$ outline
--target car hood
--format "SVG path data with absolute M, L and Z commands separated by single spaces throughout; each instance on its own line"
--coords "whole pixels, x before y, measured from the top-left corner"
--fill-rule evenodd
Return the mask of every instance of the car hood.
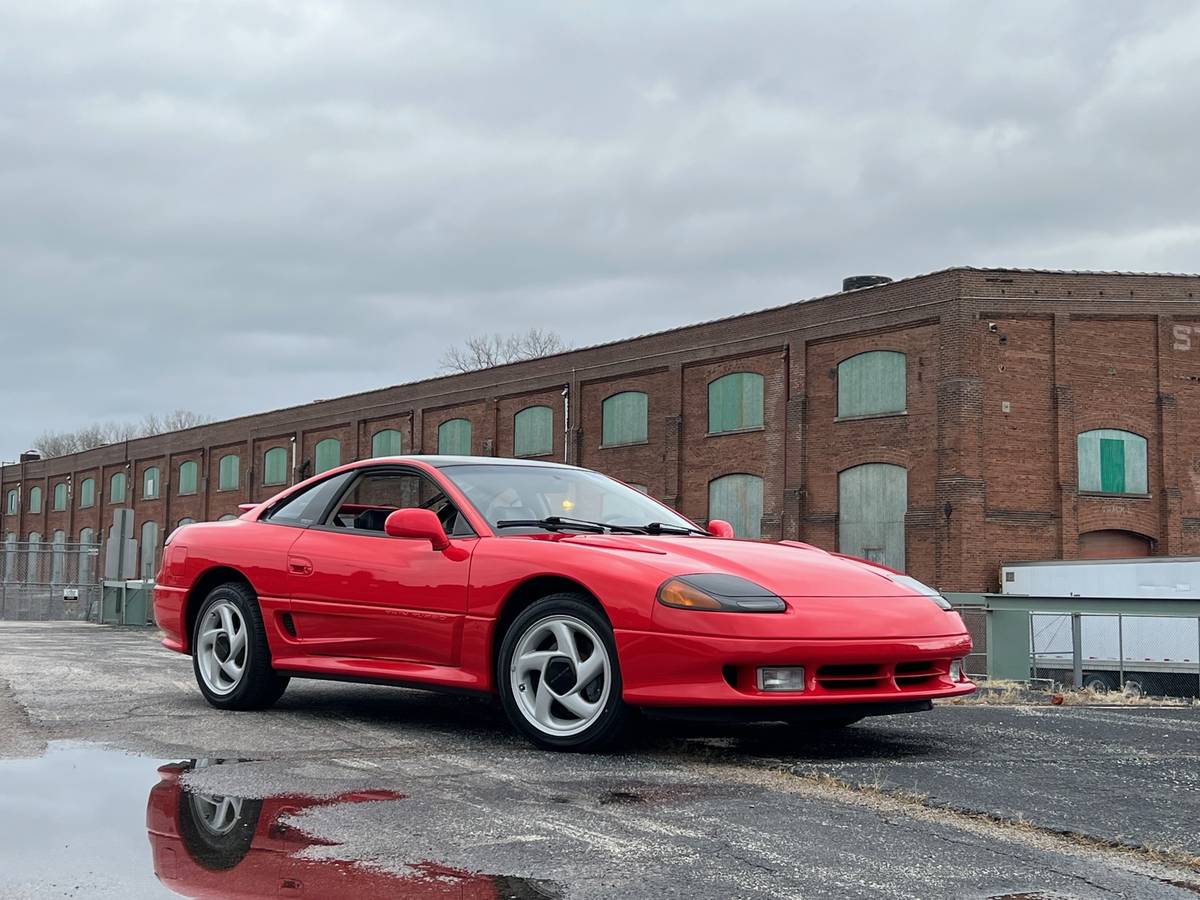
M 865 562 L 834 555 L 815 547 L 797 543 L 776 543 L 720 538 L 667 536 L 571 535 L 568 542 L 601 550 L 645 554 L 643 562 L 663 571 L 665 576 L 705 573 L 718 573 L 735 575 L 754 582 L 782 597 L 826 597 L 837 598 L 918 597 L 926 603 L 928 599 L 892 581 L 884 570 Z

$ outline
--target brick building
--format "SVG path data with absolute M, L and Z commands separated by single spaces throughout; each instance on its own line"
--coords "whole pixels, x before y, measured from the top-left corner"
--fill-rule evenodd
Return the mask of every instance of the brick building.
M 234 516 L 239 503 L 259 499 L 337 463 L 375 455 L 442 452 L 558 459 L 605 471 L 640 487 L 697 520 L 726 517 L 744 535 L 798 539 L 891 563 L 947 591 L 992 590 L 1002 561 L 1097 556 L 1200 554 L 1200 276 L 957 268 L 487 370 L 422 381 L 211 424 L 49 460 L 29 460 L 0 470 L 1 531 L 6 542 L 99 540 L 121 506 L 133 508 L 144 570 L 152 570 L 165 534 L 180 523 Z

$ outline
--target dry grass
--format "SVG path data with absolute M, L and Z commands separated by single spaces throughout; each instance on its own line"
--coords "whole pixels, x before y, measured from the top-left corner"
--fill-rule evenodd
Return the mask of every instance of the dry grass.
M 1025 683 L 1008 681 L 990 681 L 981 685 L 978 692 L 967 697 L 946 701 L 949 705 L 1015 705 L 1116 706 L 1189 707 L 1200 706 L 1200 700 L 1192 698 L 1158 697 L 1144 697 L 1118 691 L 1098 692 L 1088 689 L 1068 689 L 1052 690 L 1035 687 Z

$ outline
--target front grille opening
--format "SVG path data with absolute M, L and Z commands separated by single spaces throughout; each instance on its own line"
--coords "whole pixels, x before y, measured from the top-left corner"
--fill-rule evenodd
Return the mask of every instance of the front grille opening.
M 819 668 L 817 674 L 817 682 L 824 689 L 833 691 L 844 690 L 861 690 L 881 687 L 885 678 L 880 664 L 840 664 L 826 665 Z
M 725 680 L 730 687 L 736 689 L 738 688 L 738 670 L 736 666 L 732 665 L 725 665 L 722 670 L 723 676 Z
M 895 665 L 894 676 L 897 686 L 901 688 L 918 686 L 927 684 L 933 681 L 948 670 L 950 660 L 922 660 L 924 661 L 902 662 Z

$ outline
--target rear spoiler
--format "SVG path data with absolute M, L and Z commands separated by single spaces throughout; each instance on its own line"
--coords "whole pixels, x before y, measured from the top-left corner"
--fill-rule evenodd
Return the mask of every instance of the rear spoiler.
M 244 513 L 252 511 L 257 508 L 261 504 L 255 503 L 242 503 L 237 506 L 239 510 Z

